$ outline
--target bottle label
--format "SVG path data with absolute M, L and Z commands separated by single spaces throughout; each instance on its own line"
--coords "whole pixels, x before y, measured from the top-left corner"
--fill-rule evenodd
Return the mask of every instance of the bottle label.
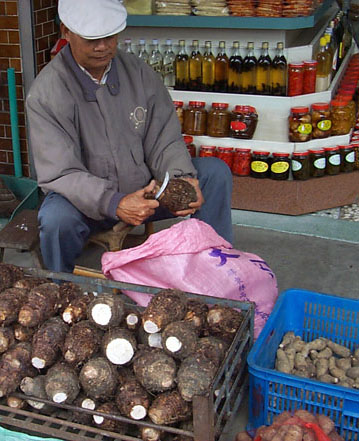
M 338 54 L 338 49 L 337 47 L 333 56 L 332 68 L 333 72 L 336 72 L 337 68 L 337 64 Z
M 301 170 L 302 168 L 302 163 L 298 161 L 294 160 L 292 160 L 292 170 L 296 172 L 297 171 Z
M 312 125 L 308 123 L 304 123 L 306 124 L 300 124 L 297 129 L 298 132 L 302 134 L 310 134 L 312 131 Z
M 326 163 L 326 159 L 324 158 L 320 158 L 316 159 L 313 163 L 313 166 L 318 169 L 322 170 L 325 169 Z
M 151 68 L 152 66 L 153 70 L 157 72 L 161 72 L 162 68 L 161 63 L 157 62 L 152 64 L 151 63 Z
M 345 157 L 345 161 L 349 163 L 354 163 L 355 159 L 355 152 L 352 152 L 348 153 Z
M 319 121 L 317 124 L 318 129 L 323 130 L 321 131 L 326 131 L 330 130 L 332 126 L 332 122 L 329 120 L 321 120 L 323 121 Z
M 232 121 L 230 124 L 231 131 L 232 130 L 237 132 L 240 131 L 245 131 L 247 129 L 247 125 L 243 122 L 239 121 Z
M 254 172 L 263 173 L 267 171 L 269 167 L 267 163 L 262 161 L 252 161 L 251 164 L 251 168 Z
M 271 166 L 271 171 L 274 173 L 285 173 L 289 168 L 289 163 L 284 161 L 280 161 L 273 163 Z
M 169 75 L 174 73 L 174 68 L 173 63 L 168 63 L 163 65 L 163 74 L 165 75 Z
M 332 165 L 336 165 L 334 166 L 340 165 L 340 154 L 338 153 L 333 155 L 328 158 L 328 162 Z

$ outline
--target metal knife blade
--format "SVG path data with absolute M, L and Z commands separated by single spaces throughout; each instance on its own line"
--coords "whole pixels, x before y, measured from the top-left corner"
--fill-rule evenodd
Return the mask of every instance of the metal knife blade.
M 161 186 L 157 193 L 156 192 L 155 199 L 158 199 L 164 191 L 166 188 L 168 184 L 170 176 L 168 171 L 166 171 L 165 177 Z

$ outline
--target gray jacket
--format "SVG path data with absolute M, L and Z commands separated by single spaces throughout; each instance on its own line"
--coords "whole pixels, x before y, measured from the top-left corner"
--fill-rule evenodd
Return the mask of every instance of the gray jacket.
M 108 217 L 116 218 L 116 208 L 122 197 L 147 185 L 152 177 L 162 179 L 167 169 L 171 176 L 197 176 L 182 138 L 179 122 L 170 96 L 157 73 L 135 56 L 119 51 L 113 62 L 105 85 L 97 85 L 81 70 L 73 58 L 68 44 L 39 74 L 31 87 L 26 103 L 32 152 L 39 186 L 46 192 L 54 191 L 62 195 L 88 217 L 98 220 Z

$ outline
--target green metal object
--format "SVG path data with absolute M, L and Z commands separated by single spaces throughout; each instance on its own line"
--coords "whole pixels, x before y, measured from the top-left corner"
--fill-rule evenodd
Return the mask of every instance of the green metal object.
M 22 177 L 21 153 L 20 150 L 19 129 L 18 124 L 17 99 L 16 94 L 15 68 L 8 68 L 7 71 L 10 112 L 11 125 L 12 141 L 14 161 L 15 177 Z

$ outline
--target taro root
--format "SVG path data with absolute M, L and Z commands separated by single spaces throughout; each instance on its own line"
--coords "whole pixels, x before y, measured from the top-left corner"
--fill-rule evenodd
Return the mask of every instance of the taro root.
M 8 288 L 0 293 L 0 325 L 7 326 L 11 324 L 17 320 L 20 309 L 24 304 L 27 300 L 28 290 L 19 288 Z
M 164 191 L 160 196 L 158 200 L 161 206 L 165 207 L 171 212 L 175 213 L 175 212 L 189 209 L 189 203 L 197 201 L 197 196 L 196 191 L 192 184 L 186 180 L 179 178 L 173 178 L 169 180 L 169 181 Z M 156 194 L 162 185 L 162 181 L 157 181 L 154 190 L 144 196 L 148 199 L 154 199 Z
M 102 332 L 87 320 L 86 320 L 73 324 L 66 336 L 62 350 L 64 358 L 69 364 L 76 366 L 86 361 L 98 352 L 102 337 Z
M 146 346 L 157 348 L 162 348 L 162 335 L 160 332 L 154 333 L 148 333 L 144 330 L 143 326 L 140 326 L 137 333 L 137 338 L 139 342 L 140 343 Z
M 15 340 L 14 332 L 12 327 L 3 327 L 1 328 L 0 329 L 0 353 L 4 353 L 5 352 L 14 344 Z
M 33 378 L 29 377 L 24 377 L 21 381 L 20 386 L 20 390 L 26 395 L 38 398 L 44 399 L 48 399 L 45 388 L 45 375 L 39 375 Z M 28 399 L 30 400 L 26 400 L 29 405 L 35 409 L 44 411 L 47 410 L 51 410 L 53 407 L 45 403 L 39 401 Z
M 117 389 L 115 396 L 115 402 L 122 415 L 135 420 L 141 420 L 146 417 L 148 409 L 150 405 L 150 397 L 148 393 L 133 375 L 129 375 L 127 378 L 123 379 Z
M 89 320 L 96 325 L 102 329 L 107 329 L 111 327 L 118 326 L 123 318 L 125 306 L 123 301 L 117 294 L 107 293 L 103 293 L 94 298 L 88 306 L 87 309 L 87 315 Z
M 12 287 L 13 285 L 18 279 L 23 278 L 23 272 L 21 268 L 11 264 L 4 263 L 0 263 L 0 291 L 4 291 L 2 290 Z
M 229 346 L 228 343 L 216 337 L 212 336 L 206 336 L 208 337 L 203 337 L 199 339 L 196 348 L 195 353 L 203 355 L 214 363 L 218 367 L 224 359 Z
M 17 341 L 28 341 L 32 340 L 33 336 L 33 335 L 36 331 L 36 328 L 30 328 L 23 326 L 18 323 L 16 323 L 12 325 L 12 327 L 14 332 L 14 336 Z
M 137 331 L 139 328 L 141 324 L 141 314 L 138 310 L 132 309 L 131 309 L 126 306 L 124 317 L 124 324 L 127 328 L 128 329 L 132 331 Z
M 31 345 L 27 342 L 21 342 L 9 349 L 1 356 L 0 363 L 0 397 L 10 394 L 16 390 L 24 376 L 34 376 L 35 372 L 31 365 Z
M 7 406 L 11 408 L 18 409 L 25 409 L 27 406 L 27 402 L 24 400 L 20 398 L 13 396 L 12 397 L 11 395 L 7 397 Z
M 224 305 L 214 305 L 209 311 L 207 315 L 207 322 L 209 329 L 210 334 L 217 336 L 227 341 L 231 342 L 239 328 L 243 320 L 243 314 L 235 309 Z
M 50 367 L 45 378 L 45 389 L 48 399 L 56 403 L 65 403 L 69 404 L 73 402 L 79 393 L 80 389 L 78 377 L 75 370 L 64 362 L 60 362 Z
M 157 396 L 152 403 L 150 408 L 148 412 L 149 416 L 153 423 L 161 425 L 172 424 L 180 421 L 185 420 L 191 416 L 192 412 L 192 408 L 190 404 L 182 398 L 178 391 L 174 390 L 175 391 L 165 392 Z
M 95 424 L 104 430 L 121 433 L 126 433 L 126 423 L 113 419 L 108 418 L 104 415 L 94 415 L 93 418 Z M 118 410 L 113 402 L 105 402 L 99 406 L 96 410 L 102 413 L 116 416 L 120 416 Z
M 145 348 L 138 351 L 135 356 L 133 362 L 133 369 L 137 379 L 146 390 L 150 392 L 162 392 L 174 388 L 177 368 L 176 364 L 173 358 L 166 354 L 163 350 L 156 348 Z
M 40 325 L 56 313 L 59 299 L 59 288 L 57 284 L 53 283 L 46 283 L 35 287 L 29 292 L 27 301 L 21 308 L 19 312 L 18 321 L 22 326 L 33 327 Z
M 195 329 L 190 323 L 183 321 L 178 321 L 170 323 L 166 326 L 162 333 L 162 341 L 163 349 L 170 355 L 177 359 L 184 359 L 195 351 L 198 339 L 197 333 Z
M 102 350 L 103 352 L 110 362 L 116 365 L 124 365 L 130 362 L 134 355 L 137 347 L 136 339 L 133 334 L 129 330 L 122 328 L 111 328 L 104 336 L 102 342 Z
M 77 397 L 73 403 L 73 405 L 81 409 L 94 410 L 96 409 L 96 401 L 93 399 L 88 397 L 84 394 L 80 392 L 80 393 Z M 80 424 L 87 425 L 91 425 L 93 419 L 93 415 L 80 410 L 78 411 L 72 411 L 72 421 Z
M 192 324 L 199 334 L 204 330 L 207 325 L 207 316 L 209 308 L 207 304 L 200 300 L 194 299 L 187 299 L 187 311 L 184 320 Z
M 44 278 L 32 277 L 28 276 L 20 279 L 16 281 L 13 285 L 14 288 L 18 288 L 25 289 L 29 291 L 36 286 L 40 285 L 44 283 L 48 283 L 51 281 L 49 280 Z
M 145 331 L 149 333 L 155 333 L 160 331 L 168 324 L 174 321 L 182 320 L 186 313 L 186 303 L 187 299 L 183 291 L 172 289 L 165 289 L 160 291 L 152 297 L 146 308 L 142 314 L 142 323 Z
M 84 293 L 78 296 L 73 299 L 70 303 L 64 310 L 62 314 L 62 318 L 67 324 L 71 324 L 76 323 L 87 318 L 87 308 L 89 304 L 93 301 L 94 297 L 93 293 Z
M 191 355 L 182 361 L 177 374 L 178 389 L 182 397 L 186 401 L 192 401 L 193 396 L 198 395 L 206 395 L 208 392 L 217 370 L 217 366 L 210 360 L 200 353 L 199 355 Z
M 40 369 L 51 366 L 57 359 L 69 328 L 68 327 L 59 316 L 51 318 L 42 324 L 42 325 L 35 333 L 32 340 L 32 364 L 35 368 Z
M 118 375 L 114 366 L 104 357 L 97 356 L 91 359 L 85 363 L 80 372 L 79 379 L 81 385 L 84 392 L 87 396 L 96 400 L 98 399 L 105 400 L 113 396 L 118 382 Z
M 140 436 L 143 441 L 160 441 L 162 438 L 163 431 L 153 427 L 143 426 L 139 428 Z
M 79 285 L 76 285 L 78 284 L 71 282 L 67 281 L 60 284 L 59 289 L 59 300 L 58 309 L 61 315 L 64 311 L 70 304 L 75 298 L 83 294 L 83 292 Z

